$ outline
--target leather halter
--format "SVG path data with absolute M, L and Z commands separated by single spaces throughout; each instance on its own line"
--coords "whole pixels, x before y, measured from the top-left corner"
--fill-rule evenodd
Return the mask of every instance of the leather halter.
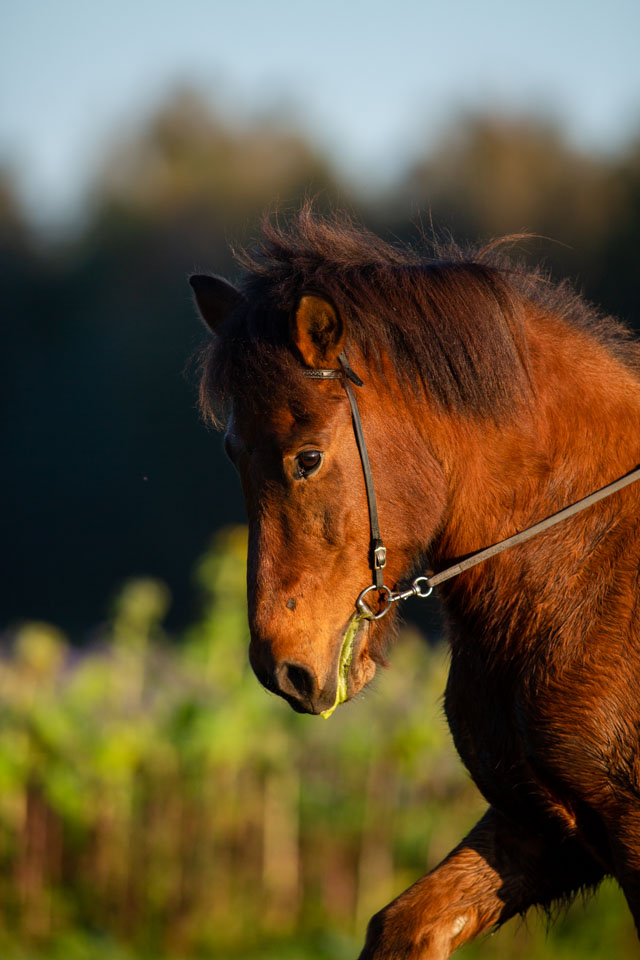
M 383 570 L 386 564 L 386 550 L 381 537 L 373 477 L 356 399 L 351 383 L 359 387 L 363 386 L 363 382 L 352 369 L 347 360 L 346 355 L 343 350 L 337 358 L 341 365 L 339 369 L 308 369 L 304 371 L 305 376 L 314 379 L 340 379 L 347 394 L 351 408 L 354 431 L 362 465 L 367 496 L 371 537 L 370 544 L 370 565 L 373 575 L 373 587 L 379 590 L 385 589 L 383 582 Z
M 435 574 L 417 576 L 405 591 L 393 591 L 383 583 L 383 571 L 386 564 L 386 549 L 381 537 L 373 477 L 355 394 L 351 385 L 363 386 L 363 382 L 349 365 L 346 355 L 343 350 L 338 356 L 340 367 L 335 369 L 313 368 L 303 370 L 306 377 L 319 380 L 340 379 L 350 402 L 354 432 L 362 465 L 367 496 L 371 537 L 370 544 L 370 565 L 373 576 L 373 583 L 362 591 L 356 601 L 356 606 L 362 619 L 378 620 L 385 615 L 393 602 L 416 596 L 422 598 L 429 596 L 435 586 L 494 556 L 511 547 L 525 542 L 533 537 L 640 479 L 640 465 L 618 479 L 529 527 L 505 539 L 471 554 L 461 561 Z M 374 613 L 364 598 L 372 591 L 385 594 L 381 602 L 385 604 L 378 613 Z

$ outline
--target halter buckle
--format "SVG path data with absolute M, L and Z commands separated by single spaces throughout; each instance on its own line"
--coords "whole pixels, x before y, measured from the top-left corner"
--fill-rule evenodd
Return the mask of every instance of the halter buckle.
M 374 569 L 383 569 L 386 564 L 387 555 L 386 546 L 379 544 L 374 547 L 373 553 L 374 565 Z

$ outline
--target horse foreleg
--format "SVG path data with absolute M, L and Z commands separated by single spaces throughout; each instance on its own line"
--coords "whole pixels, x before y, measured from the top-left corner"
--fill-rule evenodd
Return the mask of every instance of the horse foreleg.
M 514 825 L 490 808 L 461 844 L 437 867 L 372 918 L 369 924 L 365 946 L 358 960 L 446 960 L 458 946 L 537 903 L 546 903 L 569 894 L 583 885 L 597 883 L 603 875 L 603 869 L 574 840 L 548 840 L 521 824 Z

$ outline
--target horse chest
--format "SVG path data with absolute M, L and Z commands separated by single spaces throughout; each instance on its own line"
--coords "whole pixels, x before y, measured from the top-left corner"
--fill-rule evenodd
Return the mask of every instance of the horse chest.
M 599 667 L 596 660 L 565 671 L 562 678 L 555 674 L 534 684 L 535 696 L 523 681 L 521 670 L 494 662 L 489 669 L 478 646 L 472 650 L 454 650 L 445 699 L 446 712 L 456 748 L 482 794 L 496 808 L 512 818 L 535 817 L 541 824 L 551 819 L 566 833 L 581 836 L 600 850 L 602 863 L 610 859 L 594 820 L 614 815 L 615 797 L 623 794 L 636 804 L 640 791 L 637 757 L 640 722 L 640 673 L 633 658 L 612 657 L 616 669 L 609 668 L 609 682 L 601 684 L 599 699 L 582 695 L 584 690 L 592 690 Z
M 517 685 L 509 671 L 483 670 L 476 656 L 463 656 L 454 654 L 445 695 L 445 710 L 457 751 L 478 787 L 490 804 L 507 814 L 520 815 L 525 807 L 529 811 L 539 810 L 549 807 L 550 793 L 531 769 L 527 732 L 523 727 L 518 702 Z

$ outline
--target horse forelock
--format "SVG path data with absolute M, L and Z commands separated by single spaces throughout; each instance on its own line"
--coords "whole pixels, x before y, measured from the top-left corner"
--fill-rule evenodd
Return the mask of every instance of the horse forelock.
M 210 341 L 203 351 L 201 364 L 200 403 L 204 416 L 218 428 L 225 424 L 232 409 L 241 406 L 245 413 L 245 419 L 254 419 L 265 427 L 270 417 L 277 417 L 285 407 L 297 422 L 307 421 L 322 404 L 322 396 L 313 382 L 304 377 L 302 365 L 291 349 L 288 333 L 289 315 L 272 307 L 260 297 L 229 318 L 218 336 Z

